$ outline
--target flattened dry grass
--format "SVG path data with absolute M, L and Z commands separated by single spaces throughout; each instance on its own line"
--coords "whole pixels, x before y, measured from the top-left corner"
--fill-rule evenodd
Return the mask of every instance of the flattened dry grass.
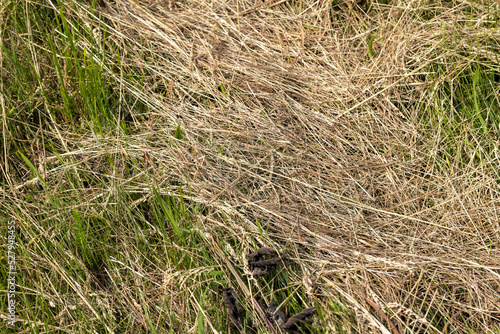
M 100 66 L 103 75 L 111 81 L 119 102 L 108 117 L 111 125 L 100 128 L 94 117 L 83 115 L 79 124 L 62 128 L 62 136 L 72 143 L 58 152 L 73 157 L 47 172 L 43 181 L 50 185 L 80 165 L 94 188 L 81 192 L 82 203 L 106 212 L 110 199 L 123 200 L 129 212 L 130 219 L 140 214 L 144 228 L 155 232 L 159 227 L 151 223 L 166 215 L 170 224 L 163 233 L 176 242 L 172 248 L 198 260 L 199 268 L 182 267 L 185 260 L 157 258 L 161 265 L 145 265 L 140 260 L 141 248 L 126 250 L 133 237 L 123 235 L 123 254 L 142 272 L 160 281 L 162 297 L 157 296 L 158 285 L 148 284 L 127 325 L 127 331 L 140 324 L 145 332 L 167 328 L 176 332 L 227 331 L 231 323 L 212 305 L 223 305 L 222 300 L 203 286 L 202 274 L 222 269 L 224 280 L 208 283 L 233 285 L 241 291 L 256 332 L 273 331 L 253 305 L 256 291 L 267 300 L 281 292 L 283 304 L 296 311 L 315 305 L 320 313 L 311 332 L 451 333 L 500 333 L 500 252 L 498 147 L 500 117 L 498 95 L 500 41 L 497 2 L 444 1 L 342 2 L 300 0 L 296 1 L 141 1 L 103 0 L 90 5 L 68 0 L 63 9 L 68 20 L 82 22 L 82 27 L 68 26 L 78 49 Z M 286 254 L 296 263 L 284 269 L 272 283 L 249 279 L 245 255 L 266 245 Z M 176 211 L 181 220 L 168 216 L 169 206 L 162 201 L 165 193 L 189 203 L 189 208 Z M 133 301 L 137 294 L 108 284 L 114 299 Z M 10 196 L 18 198 L 27 181 L 18 180 Z M 135 276 L 112 278 L 132 287 Z M 186 236 L 186 226 L 199 232 L 195 237 Z M 154 304 L 160 298 L 168 301 L 164 309 Z M 103 166 L 113 160 L 113 175 Z M 200 255 L 195 247 L 207 247 Z M 182 217 L 193 219 L 187 226 Z

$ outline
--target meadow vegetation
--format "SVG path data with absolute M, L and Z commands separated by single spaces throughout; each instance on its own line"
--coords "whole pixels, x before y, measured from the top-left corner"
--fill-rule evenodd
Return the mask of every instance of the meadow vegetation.
M 284 331 L 264 318 L 255 303 L 274 302 L 288 317 L 313 306 L 318 313 L 311 324 L 304 324 L 301 333 L 500 333 L 500 63 L 499 3 L 492 0 L 332 0 L 223 0 L 3 0 L 0 4 L 0 217 L 2 238 L 7 238 L 7 221 L 16 222 L 17 322 L 7 327 L 7 244 L 2 242 L 0 276 L 0 315 L 5 333 L 236 333 L 222 300 L 223 288 L 233 288 L 243 308 L 241 327 L 243 333 L 279 333 Z M 247 255 L 262 247 L 272 248 L 288 260 L 260 277 L 252 277 Z

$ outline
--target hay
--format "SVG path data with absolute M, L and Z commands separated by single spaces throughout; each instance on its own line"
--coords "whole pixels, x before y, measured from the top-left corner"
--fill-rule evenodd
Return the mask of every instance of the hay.
M 151 162 L 149 172 L 163 189 L 176 189 L 176 181 L 189 188 L 190 199 L 206 205 L 208 212 L 199 216 L 207 231 L 225 230 L 247 242 L 249 234 L 260 241 L 256 219 L 269 231 L 261 246 L 296 248 L 296 260 L 303 264 L 304 272 L 295 274 L 309 290 L 309 298 L 328 310 L 327 301 L 340 299 L 352 308 L 358 320 L 357 329 L 390 333 L 433 332 L 437 323 L 444 322 L 450 331 L 466 332 L 465 324 L 483 333 L 493 329 L 500 319 L 499 189 L 497 172 L 450 160 L 451 169 L 442 168 L 442 133 L 427 133 L 422 122 L 422 105 L 433 104 L 440 82 L 431 82 L 430 65 L 449 64 L 451 57 L 462 52 L 483 57 L 484 62 L 493 61 L 486 45 L 472 42 L 484 35 L 498 42 L 500 36 L 487 26 L 488 3 L 473 3 L 477 21 L 457 25 L 451 33 L 453 23 L 470 21 L 470 1 L 439 1 L 432 4 L 421 1 L 396 1 L 390 4 L 319 1 L 267 1 L 265 6 L 253 1 L 140 1 L 104 0 L 99 10 L 109 35 L 103 37 L 105 71 L 155 112 L 143 114 L 125 105 L 134 134 L 123 145 L 130 154 L 146 154 Z M 452 79 L 471 59 L 466 57 L 441 77 Z M 74 15 L 83 15 L 90 24 L 95 24 L 96 16 L 78 4 Z M 127 189 L 150 197 L 147 184 Z M 120 48 L 121 69 L 109 66 Z M 178 123 L 184 134 L 181 140 L 172 137 Z M 141 80 L 127 77 L 127 73 L 143 73 Z M 345 328 L 353 322 L 339 314 Z M 485 159 L 492 167 L 495 161 L 492 154 Z M 86 50 L 100 58 L 98 50 Z

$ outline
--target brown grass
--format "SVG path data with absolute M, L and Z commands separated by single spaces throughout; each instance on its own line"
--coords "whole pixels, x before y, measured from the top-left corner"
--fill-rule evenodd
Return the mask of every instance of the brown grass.
M 133 103 L 122 106 L 133 134 L 119 144 L 122 154 L 145 158 L 156 183 L 166 190 L 189 185 L 188 198 L 209 208 L 198 216 L 207 232 L 225 231 L 229 237 L 239 235 L 242 247 L 251 253 L 250 236 L 260 241 L 262 246 L 288 250 L 303 271 L 292 274 L 305 290 L 309 305 L 322 305 L 329 332 L 338 321 L 345 330 L 389 333 L 460 332 L 493 332 L 500 320 L 500 250 L 498 159 L 493 150 L 487 151 L 480 135 L 473 137 L 476 152 L 483 151 L 483 164 L 465 163 L 445 151 L 447 138 L 443 119 L 438 119 L 429 132 L 426 105 L 432 107 L 443 83 L 449 83 L 472 62 L 490 65 L 495 60 L 493 46 L 500 41 L 497 29 L 488 27 L 488 11 L 494 4 L 473 2 L 473 21 L 469 1 L 395 1 L 388 4 L 301 0 L 257 2 L 249 0 L 207 1 L 104 0 L 98 10 L 106 25 L 104 61 L 106 72 L 154 111 L 145 115 L 135 110 Z M 140 202 L 151 197 L 147 181 L 137 177 L 135 185 L 123 189 L 141 194 Z M 353 310 L 357 324 L 345 313 L 335 313 L 326 303 L 341 300 Z M 76 3 L 74 14 L 95 25 L 97 20 L 85 6 Z M 115 56 L 111 50 L 120 50 L 121 68 L 110 66 Z M 178 123 L 184 134 L 180 141 L 172 137 Z M 443 72 L 436 81 L 430 66 L 439 66 Z M 103 139 L 98 144 L 114 147 L 115 141 Z M 268 231 L 260 235 L 256 220 Z M 370 36 L 374 36 L 371 55 L 369 44 Z

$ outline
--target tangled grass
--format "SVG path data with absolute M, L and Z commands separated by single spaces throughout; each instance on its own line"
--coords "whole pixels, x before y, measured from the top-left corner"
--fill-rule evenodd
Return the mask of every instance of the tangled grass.
M 85 202 L 105 210 L 115 196 L 155 230 L 152 210 L 146 205 L 165 194 L 189 203 L 186 216 L 205 237 L 200 239 L 214 261 L 203 268 L 181 271 L 164 259 L 159 267 L 144 265 L 124 249 L 123 253 L 145 273 L 161 282 L 161 292 L 179 318 L 164 318 L 156 307 L 158 284 L 146 285 L 148 312 L 135 306 L 132 321 L 153 329 L 149 317 L 158 328 L 175 328 L 174 333 L 200 332 L 199 308 L 204 309 L 200 328 L 212 332 L 224 332 L 230 321 L 218 321 L 190 291 L 199 288 L 203 271 L 224 270 L 226 283 L 237 286 L 255 319 L 256 332 L 272 331 L 253 305 L 255 291 L 263 292 L 266 300 L 279 291 L 249 277 L 245 259 L 255 248 L 269 246 L 289 255 L 296 265 L 283 268 L 281 289 L 292 292 L 282 300 L 300 307 L 316 306 L 321 315 L 309 329 L 314 332 L 449 333 L 500 333 L 499 129 L 500 119 L 498 94 L 500 41 L 497 3 L 484 1 L 327 1 L 297 0 L 256 2 L 248 0 L 207 1 L 105 0 L 86 4 L 71 0 L 57 5 L 44 1 L 46 8 L 63 8 L 74 47 L 99 66 L 119 102 L 112 106 L 105 121 L 87 122 L 85 116 L 60 127 L 60 148 L 69 159 L 58 169 L 56 156 L 43 157 L 44 182 L 55 187 L 67 172 L 96 174 L 99 186 L 80 193 Z M 134 304 L 130 289 L 111 288 L 114 300 Z M 12 199 L 34 181 L 12 181 Z M 183 222 L 166 232 L 182 240 Z M 108 156 L 115 156 L 113 174 L 104 167 Z M 194 258 L 194 250 L 177 243 L 176 249 Z M 89 107 L 89 100 L 75 98 L 76 104 Z M 132 276 L 125 280 L 130 287 L 136 277 Z M 212 296 L 211 304 L 223 302 Z M 79 28 L 70 22 L 83 22 Z

